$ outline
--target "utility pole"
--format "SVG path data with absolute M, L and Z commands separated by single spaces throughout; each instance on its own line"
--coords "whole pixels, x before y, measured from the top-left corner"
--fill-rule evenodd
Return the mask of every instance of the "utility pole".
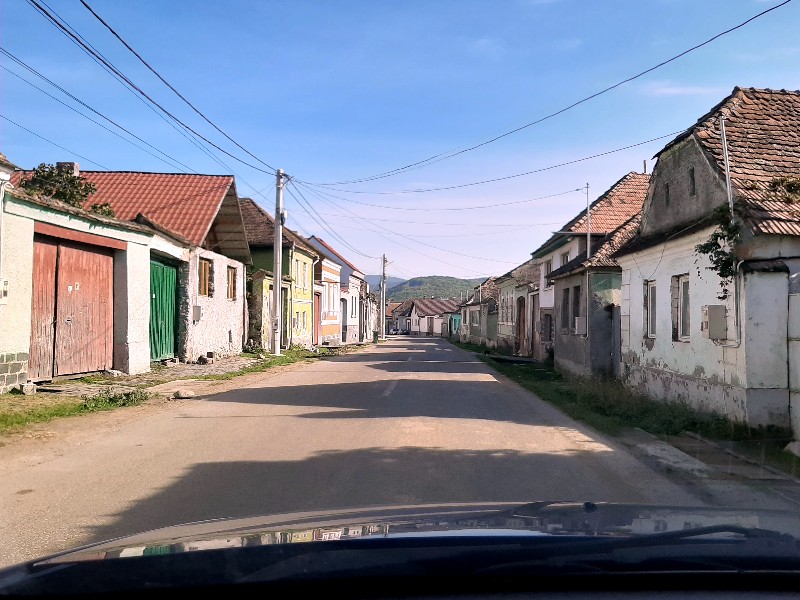
M 278 356 L 282 355 L 280 346 L 282 331 L 282 320 L 281 316 L 282 310 L 281 292 L 282 276 L 282 239 L 284 171 L 278 168 L 276 175 L 276 202 L 274 218 L 274 238 L 273 288 L 273 296 L 271 316 L 272 332 L 272 354 Z
M 587 229 L 586 250 L 586 254 L 588 260 L 591 255 L 591 216 L 590 212 L 589 191 L 589 184 L 587 183 L 585 188 L 586 192 L 587 210 Z
M 381 312 L 380 310 L 381 318 L 380 322 L 381 332 L 381 340 L 386 340 L 386 312 L 386 294 L 385 296 L 386 288 L 386 267 L 387 261 L 384 253 L 382 256 L 382 268 L 381 291 Z

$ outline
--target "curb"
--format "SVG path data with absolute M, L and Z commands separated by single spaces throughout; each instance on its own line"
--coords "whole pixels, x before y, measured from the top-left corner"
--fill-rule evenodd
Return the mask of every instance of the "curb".
M 763 469 L 773 474 L 794 482 L 800 485 L 800 479 L 796 478 L 782 470 L 773 467 L 769 465 L 760 463 L 753 459 L 736 452 L 702 436 L 693 432 L 687 431 L 683 434 L 710 445 L 721 451 L 726 453 L 735 458 Z

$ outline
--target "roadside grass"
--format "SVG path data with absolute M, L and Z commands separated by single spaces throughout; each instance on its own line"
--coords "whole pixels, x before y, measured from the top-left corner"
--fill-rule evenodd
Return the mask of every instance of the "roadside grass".
M 320 347 L 316 353 L 298 346 L 284 350 L 281 356 L 277 357 L 269 355 L 241 369 L 221 374 L 191 375 L 169 378 L 170 368 L 157 363 L 152 364 L 150 376 L 155 372 L 163 377 L 148 377 L 146 382 L 124 382 L 125 386 L 133 388 L 129 391 L 115 392 L 112 386 L 121 382 L 119 378 L 97 374 L 69 380 L 64 383 L 109 385 L 109 387 L 94 395 L 47 394 L 42 392 L 28 397 L 17 390 L 0 395 L 0 434 L 15 432 L 29 425 L 46 422 L 57 418 L 68 417 L 140 404 L 154 396 L 144 388 L 180 379 L 229 380 L 243 375 L 265 371 L 273 367 L 353 353 L 361 350 L 364 346 L 345 346 L 341 347 Z M 256 353 L 251 358 L 259 358 Z
M 111 388 L 91 396 L 69 397 L 41 398 L 26 396 L 20 393 L 0 394 L 0 433 L 11 433 L 32 424 L 47 422 L 58 418 L 108 410 L 140 404 L 150 398 L 151 394 L 142 390 L 135 390 L 123 392 L 114 392 Z
M 552 364 L 540 363 L 516 363 L 492 359 L 496 352 L 483 346 L 453 342 L 457 346 L 476 353 L 478 357 L 499 372 L 561 409 L 568 415 L 612 436 L 618 436 L 628 429 L 639 428 L 657 436 L 673 436 L 691 432 L 713 440 L 752 441 L 773 441 L 777 444 L 790 442 L 787 432 L 768 428 L 756 430 L 718 415 L 698 412 L 682 401 L 664 402 L 651 399 L 628 388 L 621 381 L 608 379 L 564 376 L 554 370 Z

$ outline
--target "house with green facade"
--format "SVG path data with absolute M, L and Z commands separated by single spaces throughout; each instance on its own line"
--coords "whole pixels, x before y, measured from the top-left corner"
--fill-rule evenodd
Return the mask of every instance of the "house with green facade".
M 314 267 L 320 256 L 304 237 L 284 226 L 282 238 L 282 336 L 281 345 L 284 349 L 294 345 L 310 348 L 314 345 L 315 331 L 319 326 L 314 312 Z M 240 198 L 240 205 L 252 260 L 248 279 L 249 293 L 248 307 L 250 315 L 249 338 L 262 347 L 269 347 L 269 318 L 272 299 L 274 260 L 274 218 L 251 198 Z

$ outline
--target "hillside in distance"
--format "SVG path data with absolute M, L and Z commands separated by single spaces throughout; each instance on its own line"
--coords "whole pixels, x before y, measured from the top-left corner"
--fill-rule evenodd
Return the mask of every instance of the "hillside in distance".
M 381 275 L 365 275 L 365 279 L 369 286 L 371 291 L 375 292 L 379 290 L 381 281 Z M 399 277 L 387 276 L 387 290 L 404 283 L 406 280 Z
M 483 282 L 485 278 L 469 279 L 463 279 L 445 276 L 426 276 L 413 278 L 395 287 L 387 287 L 386 298 L 393 301 L 400 301 L 412 298 L 430 297 L 441 298 L 461 298 L 462 295 L 466 296 L 474 291 L 474 287 Z

